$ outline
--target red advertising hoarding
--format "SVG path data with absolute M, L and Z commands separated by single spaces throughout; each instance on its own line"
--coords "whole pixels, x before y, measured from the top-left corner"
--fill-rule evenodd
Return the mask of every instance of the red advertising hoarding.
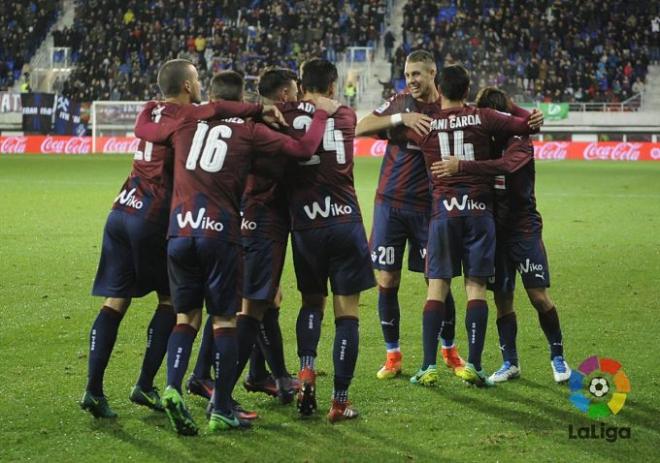
M 629 161 L 660 161 L 660 143 L 640 142 L 565 142 L 535 142 L 535 158 L 542 160 L 582 160 Z M 50 136 L 0 136 L 0 154 L 13 154 L 17 153 L 34 154 L 90 154 L 92 150 L 92 137 Z M 132 137 L 98 137 L 96 143 L 97 151 L 102 154 L 109 153 L 132 153 L 137 150 L 138 140 Z M 383 157 L 386 146 L 386 141 L 369 138 L 357 138 L 354 142 L 354 152 L 356 157 Z

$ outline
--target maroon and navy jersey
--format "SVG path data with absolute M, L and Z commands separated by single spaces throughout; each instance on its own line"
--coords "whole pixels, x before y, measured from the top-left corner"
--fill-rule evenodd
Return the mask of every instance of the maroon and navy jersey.
M 542 234 L 542 218 L 536 207 L 535 188 L 535 174 L 534 149 L 531 141 L 526 137 L 518 140 L 514 137 L 507 142 L 503 158 L 511 151 L 523 151 L 529 154 L 529 162 L 525 163 L 522 167 L 507 175 L 497 177 L 495 185 L 495 217 L 499 235 L 505 239 L 538 235 Z
M 259 157 L 255 158 L 252 169 L 247 178 L 246 187 L 243 195 L 241 209 L 242 216 L 241 229 L 242 237 L 259 237 L 280 242 L 285 242 L 288 236 L 289 228 L 289 214 L 285 188 L 281 183 L 284 177 L 286 161 L 279 156 L 273 157 Z
M 421 212 L 428 212 L 431 204 L 431 196 L 428 177 L 423 155 L 418 146 L 408 141 L 405 137 L 397 136 L 398 129 L 392 129 L 387 137 L 388 141 L 381 167 L 375 201 L 396 208 L 412 209 Z M 377 116 L 389 116 L 400 113 L 409 112 L 417 112 L 427 114 L 433 106 L 415 100 L 412 95 L 400 93 L 394 96 L 374 111 L 373 114 Z
M 206 121 L 188 121 L 179 126 L 172 136 L 175 155 L 174 172 L 175 179 L 168 236 L 190 236 L 214 238 L 239 243 L 241 219 L 239 209 L 247 175 L 252 165 L 252 153 L 257 152 L 264 155 L 273 155 L 279 152 L 288 137 L 271 130 L 264 125 L 238 118 Z
M 159 103 L 149 103 L 137 119 L 135 130 L 140 142 L 135 154 L 131 173 L 122 188 L 113 205 L 113 209 L 117 209 L 165 226 L 168 222 L 172 190 L 173 153 L 171 145 L 165 140 L 160 143 L 153 143 L 145 140 L 140 136 L 145 125 L 157 124 L 158 130 L 168 130 L 181 118 L 186 117 L 202 119 L 232 115 L 245 116 L 259 115 L 263 107 L 259 105 L 223 101 L 201 105 L 183 105 L 165 102 Z
M 134 157 L 131 173 L 124 183 L 111 208 L 133 215 L 141 217 L 145 220 L 165 226 L 168 222 L 172 187 L 172 148 L 166 144 L 155 144 L 141 139 Z M 168 124 L 174 121 L 177 105 L 165 103 L 159 106 L 147 108 L 143 112 L 143 117 L 156 124 Z
M 292 230 L 327 227 L 338 223 L 361 222 L 362 218 L 354 187 L 353 166 L 353 141 L 355 136 L 356 116 L 354 111 L 346 106 L 341 106 L 332 117 L 327 120 L 322 143 L 309 161 L 292 164 L 287 171 L 286 185 Z M 310 125 L 311 119 L 315 111 L 315 105 L 307 100 L 283 104 L 280 108 L 289 126 L 289 134 L 298 138 L 302 136 Z
M 407 136 L 421 147 L 428 168 L 433 163 L 451 155 L 457 156 L 460 160 L 486 160 L 492 158 L 491 137 L 497 135 L 502 136 L 516 134 L 524 135 L 530 132 L 526 119 L 513 116 L 490 109 L 465 106 L 442 110 L 437 104 L 429 116 L 433 117 L 430 133 L 424 137 L 419 136 L 411 130 L 407 130 Z M 442 178 L 432 177 L 432 216 L 459 216 L 491 214 L 493 197 L 492 191 L 493 185 L 492 177 L 459 173 L 457 175 Z
M 145 122 L 140 128 L 140 135 L 152 142 L 168 141 L 174 148 L 174 182 L 168 236 L 185 236 L 206 237 L 239 243 L 241 225 L 239 208 L 247 174 L 251 167 L 253 155 L 272 156 L 279 153 L 301 160 L 309 159 L 321 142 L 327 117 L 325 111 L 318 111 L 314 116 L 309 131 L 300 141 L 274 131 L 262 124 L 251 122 L 239 117 L 207 121 L 196 120 L 189 115 L 185 115 L 172 124 L 166 126 Z

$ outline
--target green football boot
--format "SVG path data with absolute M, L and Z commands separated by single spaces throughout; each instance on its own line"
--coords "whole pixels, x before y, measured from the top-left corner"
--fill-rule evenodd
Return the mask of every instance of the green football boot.
M 90 413 L 96 418 L 116 418 L 117 414 L 111 409 L 105 396 L 94 396 L 89 391 L 85 391 L 79 406 Z
M 158 389 L 154 387 L 151 391 L 144 391 L 139 385 L 135 385 L 132 389 L 129 398 L 130 401 L 138 405 L 144 406 L 158 412 L 164 412 L 165 410 L 162 404 Z
M 430 365 L 425 369 L 420 369 L 414 376 L 409 379 L 412 384 L 417 384 L 429 387 L 436 386 L 438 379 L 438 373 L 436 365 Z
M 178 434 L 183 435 L 198 435 L 198 428 L 185 404 L 181 395 L 176 389 L 170 386 L 167 386 L 163 394 L 161 401 L 167 415 L 172 425 Z

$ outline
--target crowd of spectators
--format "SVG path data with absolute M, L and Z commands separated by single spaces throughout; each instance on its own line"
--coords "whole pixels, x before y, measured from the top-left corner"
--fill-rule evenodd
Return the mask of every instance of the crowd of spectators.
M 187 2 L 176 0 L 126 1 L 121 0 L 91 0 L 77 2 L 74 26 L 55 32 L 56 45 L 71 47 L 76 70 L 64 84 L 62 92 L 78 101 L 105 100 L 139 100 L 153 98 L 159 94 L 156 82 L 158 68 L 166 60 L 176 58 L 189 59 L 197 65 L 203 83 L 219 70 L 230 68 L 243 72 L 248 76 L 256 76 L 264 66 L 281 65 L 294 69 L 306 58 L 321 56 L 332 60 L 349 45 L 375 45 L 383 30 L 383 22 L 387 13 L 387 0 L 346 0 L 340 3 L 317 0 L 293 1 L 215 0 Z
M 0 90 L 5 90 L 11 87 L 22 76 L 24 65 L 28 64 L 35 51 L 42 42 L 56 19 L 61 7 L 61 0 L 1 0 L 0 5 L 0 62 Z
M 660 59 L 660 35 L 656 24 L 659 6 L 650 2 L 619 0 L 586 0 L 577 3 L 559 0 L 540 0 L 533 2 L 518 0 L 461 0 L 440 2 L 436 0 L 413 0 L 404 5 L 403 44 L 397 48 L 391 61 L 395 84 L 400 86 L 406 54 L 412 50 L 424 48 L 433 52 L 439 67 L 456 62 L 463 63 L 471 73 L 473 89 L 489 85 L 501 87 L 525 100 L 565 102 L 615 102 L 622 101 L 643 90 L 648 64 Z

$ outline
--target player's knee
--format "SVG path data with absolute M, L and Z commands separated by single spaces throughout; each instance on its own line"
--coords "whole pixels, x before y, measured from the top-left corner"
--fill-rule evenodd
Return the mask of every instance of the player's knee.
M 380 270 L 382 271 L 378 271 L 376 276 L 377 278 L 378 285 L 385 288 L 392 288 L 400 286 L 401 276 L 401 271 L 384 271 Z
M 510 313 L 514 312 L 513 302 L 514 300 L 514 294 L 511 292 L 494 292 L 494 299 L 497 310 L 497 317 L 500 318 Z
M 546 288 L 531 288 L 527 290 L 527 291 L 530 302 L 538 312 L 542 313 L 546 312 L 550 310 L 554 307 L 554 304 L 550 298 L 548 292 Z
M 334 295 L 333 302 L 335 319 L 343 318 L 347 317 L 352 318 L 359 318 L 359 293 L 352 295 Z
M 157 295 L 158 299 L 158 304 L 160 305 L 164 305 L 173 306 L 172 299 L 171 301 L 171 296 L 158 293 L 160 294 Z
M 241 314 L 249 316 L 257 320 L 261 321 L 266 311 L 271 304 L 267 301 L 263 301 L 244 299 L 243 301 Z
M 486 300 L 487 287 L 486 286 L 486 281 L 484 278 L 476 277 L 465 277 L 465 285 L 466 293 L 468 300 Z
M 429 279 L 427 282 L 428 285 L 427 290 L 427 300 L 431 300 L 446 301 L 448 295 L 450 291 L 450 287 L 451 281 L 443 279 Z
M 131 303 L 131 298 L 106 298 L 104 302 L 104 306 L 116 311 L 123 315 L 125 314 L 129 307 Z
M 273 306 L 277 308 L 279 308 L 281 306 L 283 299 L 283 294 L 281 290 L 282 289 L 278 287 L 277 292 L 274 298 L 272 305 Z
M 236 324 L 237 318 L 233 315 L 231 316 L 213 316 L 213 329 L 226 328 L 236 328 Z
M 183 313 L 177 313 L 177 324 L 185 324 L 189 325 L 198 331 L 200 329 L 202 317 L 202 308 L 196 309 Z
M 324 312 L 326 297 L 320 294 L 302 294 L 302 306 L 306 308 L 321 312 Z

